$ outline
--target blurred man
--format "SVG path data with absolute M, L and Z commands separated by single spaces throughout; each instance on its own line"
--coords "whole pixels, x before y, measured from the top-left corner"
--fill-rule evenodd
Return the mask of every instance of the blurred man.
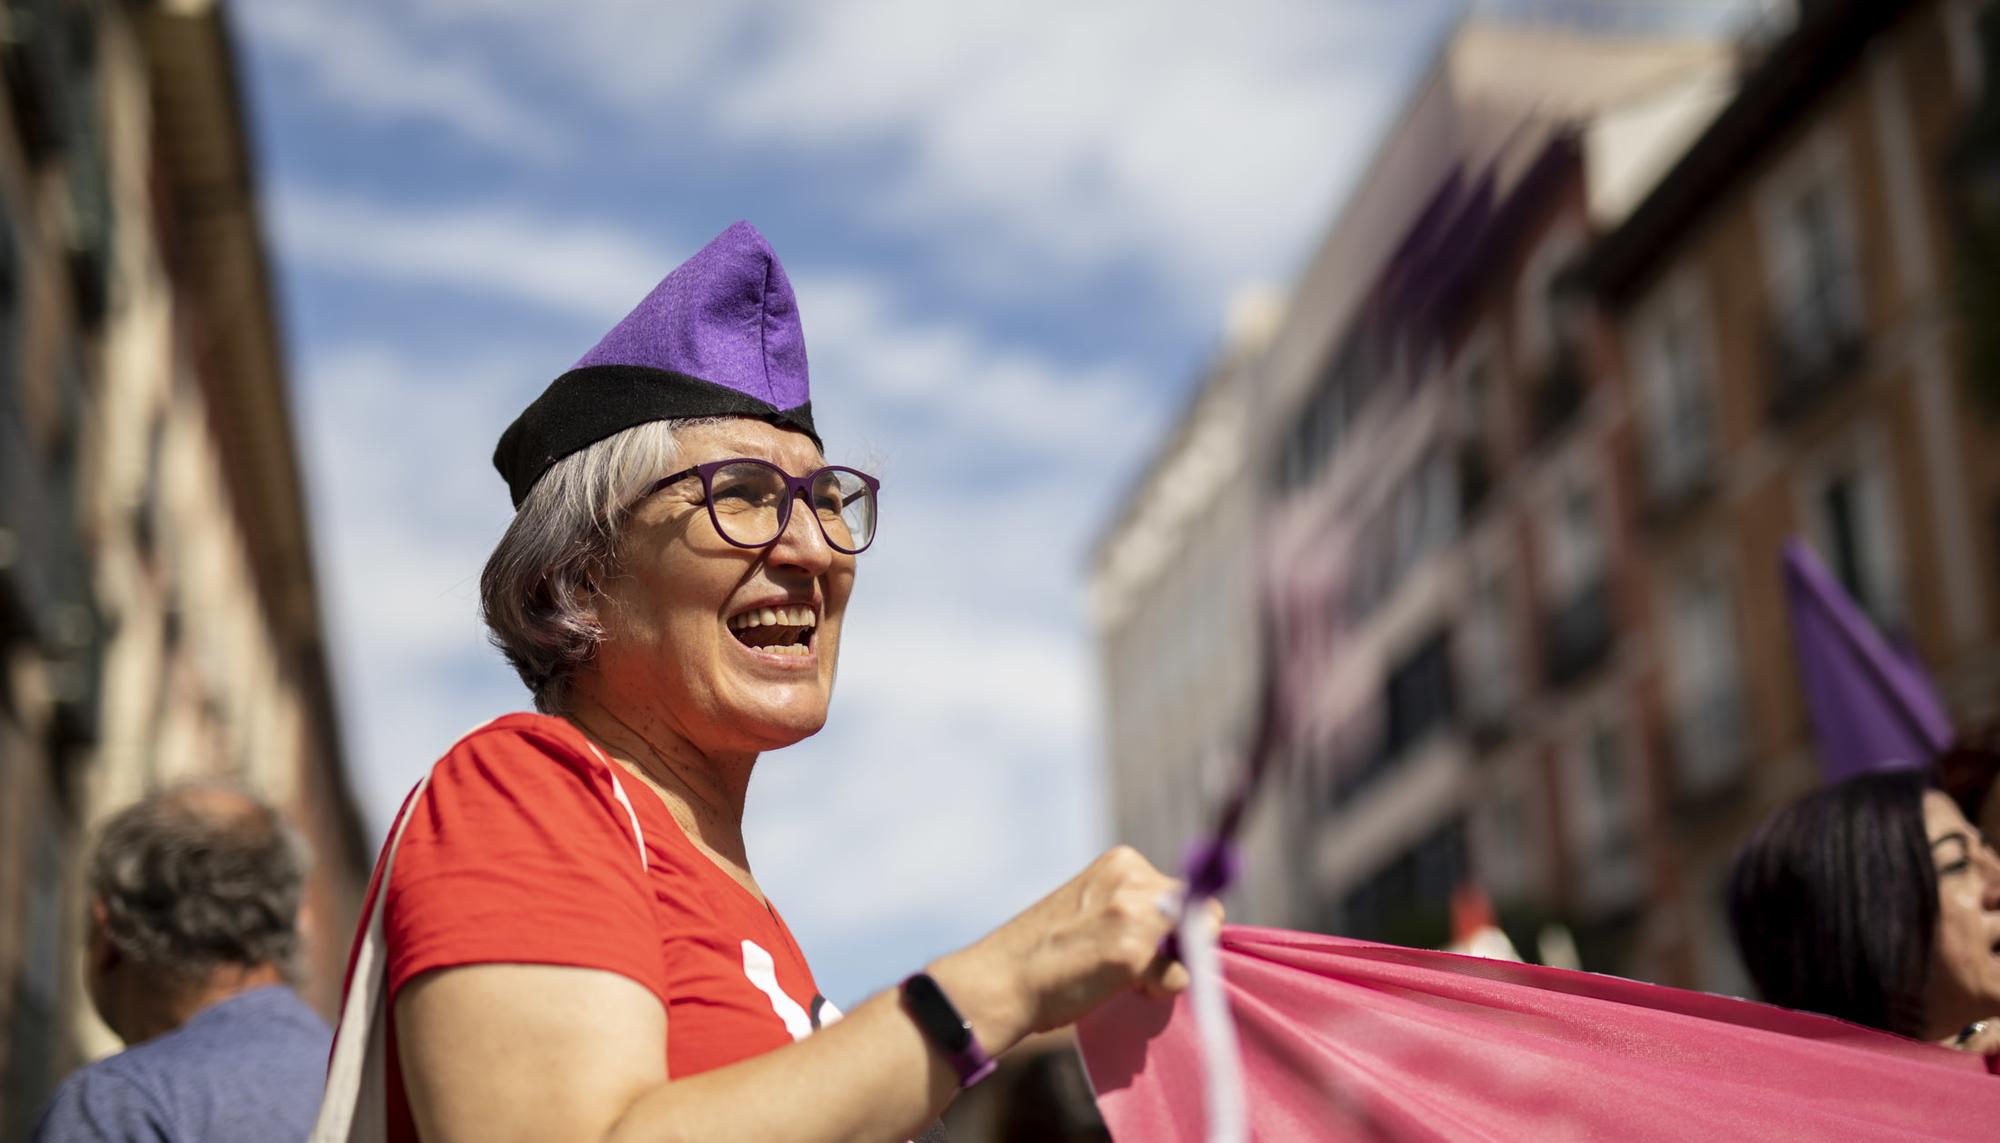
M 308 862 L 303 841 L 275 810 L 238 792 L 214 786 L 191 786 L 158 793 L 114 816 L 104 828 L 91 860 L 87 984 L 96 1011 L 128 1045 L 125 1051 L 78 1070 L 59 1088 L 36 1131 L 37 1143 L 146 1140 L 150 1143 L 280 1143 L 307 1137 L 320 1099 L 330 1043 L 330 1029 L 289 987 L 300 944 L 299 911 Z

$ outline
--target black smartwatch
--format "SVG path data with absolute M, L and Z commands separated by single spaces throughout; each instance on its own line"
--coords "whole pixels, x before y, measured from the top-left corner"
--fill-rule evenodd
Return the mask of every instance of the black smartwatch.
M 961 1089 L 969 1088 L 992 1073 L 998 1064 L 980 1046 L 970 1024 L 958 1011 L 934 979 L 926 973 L 919 972 L 905 979 L 900 987 L 903 1005 L 927 1039 L 943 1053 L 958 1073 Z

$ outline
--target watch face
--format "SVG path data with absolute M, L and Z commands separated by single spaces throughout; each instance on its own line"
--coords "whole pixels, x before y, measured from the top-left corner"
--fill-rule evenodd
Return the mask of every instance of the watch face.
M 919 974 L 904 982 L 904 995 L 912 1013 L 928 1036 L 947 1053 L 956 1054 L 964 1052 L 972 1041 L 970 1028 L 933 979 L 926 974 Z

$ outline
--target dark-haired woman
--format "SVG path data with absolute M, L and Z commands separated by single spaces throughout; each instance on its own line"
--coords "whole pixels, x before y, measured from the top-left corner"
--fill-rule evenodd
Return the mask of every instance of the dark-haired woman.
M 1816 1011 L 1911 1037 L 1989 1053 L 2000 1049 L 2000 859 L 1948 795 L 1929 787 L 1924 773 L 1908 771 L 1865 775 L 1815 791 L 1779 811 L 1755 833 L 1736 859 L 1729 886 L 1730 923 L 1744 962 L 1764 999 L 1790 1008 Z

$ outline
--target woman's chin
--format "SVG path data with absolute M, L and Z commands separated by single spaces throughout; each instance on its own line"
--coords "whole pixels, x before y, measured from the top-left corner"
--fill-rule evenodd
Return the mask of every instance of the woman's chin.
M 730 729 L 747 740 L 746 744 L 759 751 L 777 750 L 792 745 L 817 733 L 826 723 L 827 707 L 824 702 L 793 704 L 747 704 L 737 708 L 727 720 Z

